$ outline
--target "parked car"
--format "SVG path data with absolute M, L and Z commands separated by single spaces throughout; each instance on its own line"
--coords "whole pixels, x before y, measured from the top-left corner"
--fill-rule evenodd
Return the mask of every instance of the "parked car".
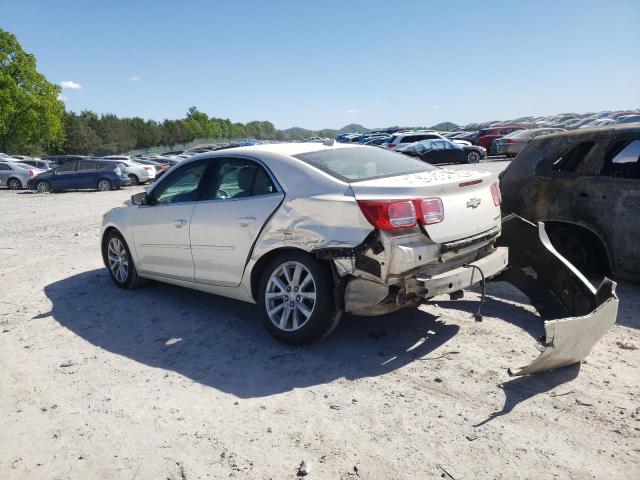
M 431 164 L 452 163 L 476 163 L 486 157 L 486 150 L 481 147 L 473 145 L 469 146 L 456 144 L 446 139 L 436 139 L 434 140 L 427 140 L 410 144 L 395 150 L 406 155 L 419 158 L 424 161 Z
M 32 167 L 44 170 L 48 170 L 57 167 L 58 165 L 52 162 L 46 160 L 38 159 L 29 159 L 25 160 L 21 160 L 21 163 L 28 165 Z
M 529 144 L 501 175 L 501 185 L 504 201 L 503 212 L 513 212 L 534 222 L 544 221 L 554 246 L 573 264 L 588 272 L 610 272 L 619 277 L 640 281 L 640 223 L 637 218 L 640 204 L 640 127 L 623 126 L 567 132 L 540 137 Z
M 536 129 L 523 130 L 519 130 L 511 133 L 495 141 L 496 142 L 495 153 L 499 155 L 505 155 L 511 158 L 520 153 L 527 144 L 539 136 L 565 131 L 564 129 L 558 128 L 534 128 Z
M 170 167 L 171 165 L 165 162 L 156 161 L 152 159 L 146 158 L 137 158 L 134 162 L 146 166 L 154 168 L 154 179 L 156 179 L 163 175 Z
M 102 157 L 100 158 L 104 160 L 109 160 L 117 162 L 121 169 L 126 173 L 130 180 L 132 185 L 139 185 L 151 181 L 155 178 L 155 170 L 148 166 L 144 169 L 144 165 L 131 161 L 128 156 L 119 156 L 115 155 Z
M 82 160 L 69 161 L 54 169 L 46 171 L 34 178 L 30 179 L 27 185 L 29 189 L 44 193 L 67 190 L 95 189 L 99 191 L 107 191 L 120 188 L 130 184 L 129 178 L 118 166 L 117 162 L 94 159 L 80 159 Z
M 8 188 L 12 190 L 17 190 L 25 188 L 29 180 L 35 177 L 44 171 L 13 160 L 2 159 L 0 162 L 0 185 Z
M 480 261 L 487 277 L 505 267 L 506 252 L 489 247 L 500 231 L 499 196 L 488 172 L 464 173 L 439 171 L 425 162 L 379 148 L 338 144 L 332 147 L 310 143 L 292 143 L 255 146 L 206 154 L 186 160 L 141 194 L 133 197 L 131 205 L 106 213 L 102 231 L 104 260 L 115 284 L 121 287 L 133 287 L 140 278 L 153 278 L 260 304 L 266 328 L 278 338 L 296 343 L 318 339 L 333 330 L 342 310 L 370 314 L 382 314 L 410 304 L 413 293 L 432 296 L 450 290 L 450 281 L 461 289 L 471 284 L 471 275 L 463 273 L 462 261 Z M 480 180 L 465 187 L 465 196 L 478 200 L 475 209 L 458 205 L 461 181 Z M 333 267 L 345 276 L 346 291 L 335 301 Z M 465 239 L 470 243 L 463 249 L 440 250 L 444 246 Z M 438 274 L 439 281 L 416 280 L 416 270 L 423 269 L 421 276 Z M 433 172 L 438 176 L 437 189 L 430 183 Z M 352 196 L 344 198 L 345 186 Z M 470 241 L 482 233 L 482 239 Z
M 442 139 L 447 140 L 444 136 L 434 131 L 411 131 L 407 132 L 401 132 L 392 136 L 386 144 L 386 148 L 393 149 L 399 149 L 413 143 L 419 142 L 432 139 Z M 462 145 L 471 145 L 469 141 L 455 139 L 454 143 L 458 143 Z
M 493 141 L 501 138 L 515 131 L 521 130 L 524 128 L 520 126 L 506 126 L 493 127 L 479 130 L 474 144 L 484 148 L 491 154 L 496 153 L 491 151 L 491 146 Z
M 627 115 L 618 117 L 615 122 L 617 124 L 633 123 L 637 123 L 640 122 L 640 115 L 636 114 L 632 114 L 634 115 Z

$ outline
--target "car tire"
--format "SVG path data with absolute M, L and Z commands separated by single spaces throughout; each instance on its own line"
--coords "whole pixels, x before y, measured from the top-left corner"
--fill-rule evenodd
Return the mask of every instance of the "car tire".
M 10 190 L 21 190 L 23 187 L 22 183 L 19 179 L 15 178 L 11 178 L 7 180 L 7 185 Z
M 139 277 L 133 261 L 133 258 L 126 242 L 120 233 L 116 229 L 108 232 L 104 247 L 103 257 L 108 271 L 113 281 L 119 288 L 130 289 L 136 288 L 145 283 L 146 279 Z
M 52 192 L 52 188 L 50 183 L 49 182 L 42 180 L 44 181 L 39 181 L 36 185 L 36 191 L 39 193 L 48 193 Z
M 110 181 L 106 179 L 100 179 L 97 184 L 97 190 L 100 191 L 109 191 L 112 189 L 112 185 Z
M 477 151 L 471 151 L 467 154 L 466 159 L 467 163 L 476 163 L 480 162 L 481 156 Z
M 131 185 L 134 186 L 140 185 L 140 181 L 138 177 L 136 175 L 132 174 L 130 174 L 129 177 L 131 181 Z
M 334 283 L 330 269 L 310 254 L 299 252 L 286 252 L 276 256 L 267 266 L 262 275 L 258 292 L 258 305 L 262 312 L 263 325 L 276 338 L 289 344 L 304 344 L 316 341 L 331 333 L 339 322 L 342 312 L 336 307 L 333 292 Z

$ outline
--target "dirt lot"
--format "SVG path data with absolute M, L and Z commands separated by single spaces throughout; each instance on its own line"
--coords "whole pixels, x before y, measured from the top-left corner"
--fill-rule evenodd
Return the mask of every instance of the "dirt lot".
M 472 292 L 453 302 L 444 297 L 421 308 L 378 318 L 345 317 L 333 336 L 311 347 L 293 348 L 274 341 L 261 326 L 254 306 L 172 286 L 153 284 L 136 291 L 122 291 L 113 286 L 100 260 L 98 235 L 102 212 L 122 203 L 135 189 L 105 193 L 83 192 L 44 195 L 0 190 L 0 479 L 190 479 L 203 478 L 276 479 L 296 478 L 300 461 L 308 462 L 310 479 L 493 478 L 640 479 L 640 350 L 623 349 L 616 344 L 624 341 L 640 347 L 640 287 L 619 284 L 620 310 L 618 322 L 582 365 L 528 378 L 509 378 L 506 367 L 523 365 L 536 355 L 534 339 L 543 331 L 526 299 L 505 284 L 491 284 L 483 324 L 471 320 L 478 296 Z

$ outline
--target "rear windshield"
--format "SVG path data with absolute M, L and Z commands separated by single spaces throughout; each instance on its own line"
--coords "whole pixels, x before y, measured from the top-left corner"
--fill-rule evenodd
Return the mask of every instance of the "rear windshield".
M 375 147 L 368 147 L 364 146 L 353 148 L 336 148 L 294 155 L 297 158 L 317 168 L 338 179 L 349 183 L 412 173 L 431 171 L 437 168 L 418 159 Z

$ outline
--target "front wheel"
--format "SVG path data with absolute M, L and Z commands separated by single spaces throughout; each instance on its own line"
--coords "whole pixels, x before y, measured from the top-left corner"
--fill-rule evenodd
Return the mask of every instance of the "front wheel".
M 113 229 L 108 235 L 104 253 L 105 263 L 109 271 L 111 278 L 118 287 L 125 289 L 135 288 L 145 282 L 144 279 L 140 278 L 134 265 L 130 251 L 122 235 Z
M 467 163 L 478 163 L 480 160 L 480 155 L 478 152 L 474 151 L 470 151 L 467 155 L 466 160 L 467 158 Z
M 37 183 L 36 188 L 37 192 L 42 193 L 50 193 L 52 190 L 51 185 L 46 181 L 41 181 Z
M 330 270 L 311 255 L 305 253 L 289 252 L 279 255 L 271 261 L 263 273 L 258 294 L 258 302 L 263 314 L 263 324 L 273 336 L 287 343 L 300 344 L 313 342 L 331 333 L 337 325 L 342 312 L 336 308 L 333 292 L 333 281 Z

